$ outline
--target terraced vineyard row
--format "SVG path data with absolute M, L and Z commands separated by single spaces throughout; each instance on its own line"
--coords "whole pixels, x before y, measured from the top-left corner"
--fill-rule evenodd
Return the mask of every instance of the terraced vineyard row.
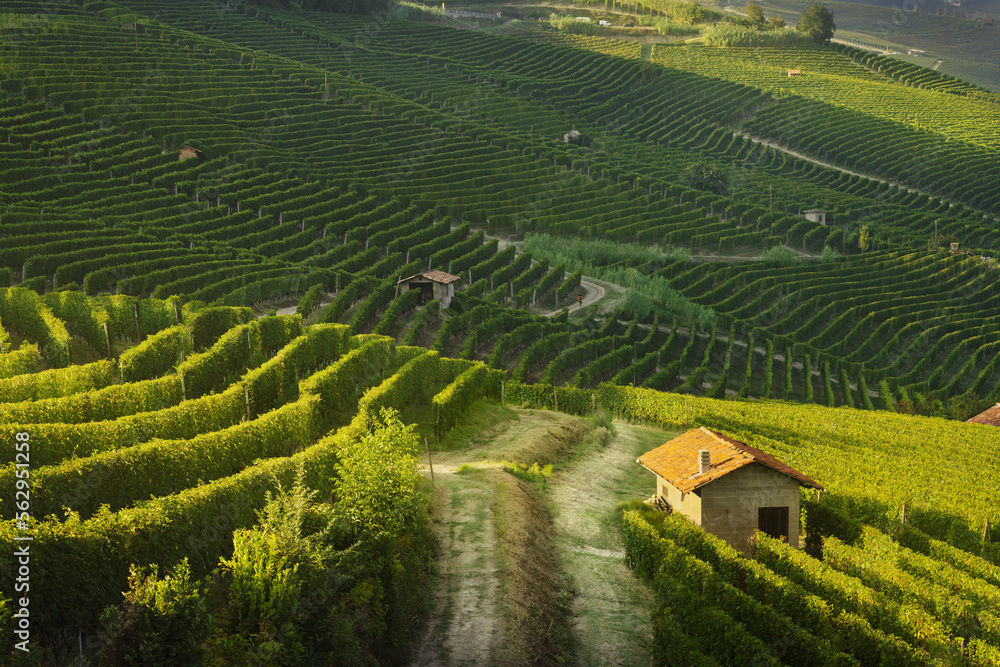
M 181 324 L 165 329 L 122 353 L 120 370 L 108 369 L 108 362 L 23 374 L 0 380 L 2 396 L 5 488 L 15 489 L 15 446 L 20 432 L 30 434 L 30 520 L 15 522 L 21 515 L 11 494 L 4 494 L 0 539 L 10 550 L 26 526 L 31 533 L 32 572 L 33 631 L 51 640 L 66 626 L 93 631 L 102 608 L 118 602 L 129 575 L 129 564 L 156 562 L 168 569 L 185 557 L 195 578 L 210 572 L 221 558 L 233 553 L 233 531 L 251 526 L 268 493 L 279 483 L 288 486 L 301 466 L 311 487 L 329 493 L 344 483 L 331 474 L 338 459 L 341 476 L 349 472 L 345 450 L 380 421 L 381 409 L 433 404 L 440 434 L 448 431 L 471 401 L 484 394 L 499 397 L 498 374 L 472 362 L 439 358 L 437 351 L 394 345 L 391 339 L 376 335 L 353 336 L 348 327 L 326 324 L 303 327 L 298 315 L 251 320 L 248 308 L 184 309 Z M 138 355 L 150 378 L 118 383 Z M 14 570 L 3 569 L 4 607 L 11 604 L 5 592 L 14 590 Z M 6 301 L 33 293 L 5 289 Z M 177 329 L 182 340 L 167 334 Z M 197 351 L 184 358 L 184 349 Z

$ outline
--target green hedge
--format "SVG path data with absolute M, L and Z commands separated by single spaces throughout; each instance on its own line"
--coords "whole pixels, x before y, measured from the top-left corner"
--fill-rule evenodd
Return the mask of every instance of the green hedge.
M 178 405 L 182 399 L 180 378 L 173 375 L 140 382 L 115 384 L 96 391 L 78 393 L 62 397 L 37 400 L 29 400 L 16 403 L 0 403 L 0 422 L 16 422 L 21 424 L 98 422 L 116 419 L 123 416 L 146 412 L 151 412 Z
M 155 378 L 172 372 L 184 355 L 192 350 L 192 336 L 188 325 L 181 324 L 162 331 L 148 338 L 134 347 L 126 350 L 120 355 L 119 364 L 121 379 L 126 382 L 133 382 Z
M 70 336 L 63 322 L 57 318 L 39 295 L 30 290 L 16 287 L 0 289 L 0 319 L 14 331 L 21 334 L 28 340 L 38 345 L 44 358 L 54 367 L 64 367 L 69 364 L 69 348 Z
M 6 379 L 29 374 L 34 374 L 39 368 L 42 358 L 37 344 L 24 342 L 17 350 L 0 354 L 0 378 Z
M 0 380 L 0 402 L 34 401 L 61 397 L 79 393 L 95 391 L 108 386 L 113 382 L 114 365 L 108 359 L 89 364 L 72 365 L 64 369 L 51 369 L 39 372 L 22 374 Z M 3 358 L 7 355 L 0 355 L 0 366 Z
M 61 515 L 63 506 L 76 511 L 85 519 L 96 513 L 102 504 L 108 504 L 113 512 L 146 498 L 174 494 L 202 483 L 236 474 L 259 459 L 290 455 L 312 444 L 315 434 L 315 415 L 319 399 L 312 395 L 305 395 L 299 400 L 267 413 L 254 420 L 185 440 L 154 440 L 132 447 L 64 461 L 57 465 L 40 468 L 33 473 L 32 510 L 34 516 Z M 13 471 L 9 468 L 0 472 L 0 484 L 7 482 L 13 487 Z M 4 516 L 11 516 L 14 509 L 11 498 L 4 498 Z

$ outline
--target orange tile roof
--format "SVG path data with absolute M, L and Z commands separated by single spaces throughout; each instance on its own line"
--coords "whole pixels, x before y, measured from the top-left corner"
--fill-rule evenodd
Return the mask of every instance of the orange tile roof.
M 637 462 L 667 481 L 683 493 L 688 493 L 746 465 L 757 463 L 787 475 L 804 485 L 819 489 L 823 488 L 815 481 L 762 451 L 702 427 L 690 431 L 639 457 Z M 698 452 L 704 449 L 710 452 L 710 468 L 705 474 L 699 474 Z
M 996 404 L 979 414 L 965 421 L 971 423 L 984 424 L 994 426 L 1000 426 L 1000 403 L 996 403 Z
M 431 271 L 425 272 L 399 280 L 398 283 L 406 282 L 415 278 L 422 277 L 441 284 L 448 284 L 460 280 L 460 277 L 438 270 Z

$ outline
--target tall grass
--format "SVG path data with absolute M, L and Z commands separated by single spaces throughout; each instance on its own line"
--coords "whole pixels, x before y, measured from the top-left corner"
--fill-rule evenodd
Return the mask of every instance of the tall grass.
M 778 246 L 764 250 L 758 258 L 758 260 L 774 266 L 791 266 L 800 263 L 800 259 L 786 246 Z
M 815 44 L 812 40 L 801 33 L 789 28 L 763 32 L 752 28 L 731 23 L 720 23 L 707 27 L 703 31 L 704 39 L 706 44 L 716 46 L 765 47 L 797 47 Z
M 621 307 L 627 316 L 638 316 L 644 320 L 650 320 L 656 313 L 677 315 L 685 319 L 696 319 L 706 328 L 716 321 L 716 312 L 694 303 L 672 288 L 666 278 L 660 276 L 650 277 L 633 268 L 647 263 L 683 260 L 689 262 L 692 254 L 685 248 L 669 248 L 665 253 L 655 248 L 605 241 L 594 241 L 550 236 L 546 234 L 526 234 L 524 249 L 538 259 L 548 258 L 551 264 L 565 263 L 567 272 L 579 270 L 585 275 L 627 288 Z
M 572 33 L 588 35 L 597 35 L 603 33 L 603 28 L 596 23 L 584 21 L 578 21 L 574 16 L 563 16 L 558 14 L 552 13 L 549 18 L 550 25 L 560 30 Z
M 662 35 L 685 36 L 693 35 L 701 33 L 700 29 L 690 24 L 676 21 L 660 16 L 641 15 L 635 18 L 639 24 L 647 26 L 655 27 L 658 33 Z

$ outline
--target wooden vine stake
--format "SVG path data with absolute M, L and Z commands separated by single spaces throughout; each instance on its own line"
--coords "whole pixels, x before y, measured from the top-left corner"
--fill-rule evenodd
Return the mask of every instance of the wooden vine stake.
M 901 513 L 901 523 L 905 523 L 906 521 L 906 510 L 905 503 L 902 504 Z
M 428 461 L 432 482 L 434 482 L 434 474 L 431 455 L 429 448 L 428 442 L 425 436 L 425 448 L 427 452 L 428 457 Z
M 554 410 L 558 412 L 558 399 L 557 390 L 553 390 L 554 402 Z
M 108 326 L 107 322 L 103 322 L 103 328 L 105 333 L 107 344 L 107 355 L 109 359 L 112 357 L 110 338 Z
M 504 381 L 501 381 L 501 394 L 500 392 L 501 405 L 504 406 L 505 404 L 505 385 Z

